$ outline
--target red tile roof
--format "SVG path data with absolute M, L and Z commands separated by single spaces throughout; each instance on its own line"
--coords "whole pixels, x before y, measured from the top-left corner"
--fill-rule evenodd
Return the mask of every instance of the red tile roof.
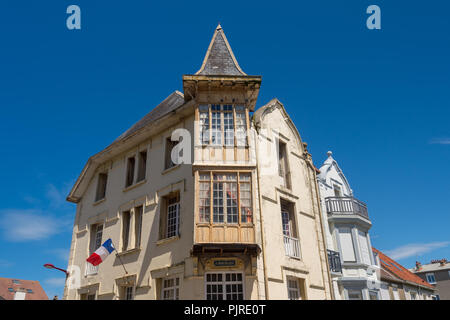
M 427 282 L 408 270 L 398 263 L 378 250 L 374 248 L 371 249 L 378 254 L 380 261 L 381 268 L 402 280 L 419 285 L 427 287 L 434 289 L 434 286 Z
M 0 297 L 6 300 L 13 300 L 16 291 L 21 291 L 26 292 L 25 300 L 49 300 L 45 292 L 38 281 L 26 280 L 18 279 L 0 278 Z

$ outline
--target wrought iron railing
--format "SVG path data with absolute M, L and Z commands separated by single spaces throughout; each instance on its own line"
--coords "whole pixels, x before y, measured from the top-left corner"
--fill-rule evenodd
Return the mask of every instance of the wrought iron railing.
M 286 255 L 292 257 L 296 258 L 300 258 L 300 248 L 299 239 L 290 237 L 288 236 L 284 236 L 284 243 Z
M 369 219 L 368 212 L 366 204 L 352 197 L 326 197 L 325 202 L 328 215 L 329 214 L 354 214 L 359 215 L 365 218 Z
M 341 261 L 340 257 L 340 253 L 335 251 L 329 250 L 327 250 L 328 257 L 329 263 L 330 271 L 336 273 L 341 273 L 342 271 Z

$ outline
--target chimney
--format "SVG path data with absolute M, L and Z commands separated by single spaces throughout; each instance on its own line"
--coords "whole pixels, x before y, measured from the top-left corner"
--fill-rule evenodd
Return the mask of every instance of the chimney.
M 440 262 L 440 266 L 445 266 L 446 262 L 447 264 L 447 259 L 443 258 L 445 259 L 441 259 Z

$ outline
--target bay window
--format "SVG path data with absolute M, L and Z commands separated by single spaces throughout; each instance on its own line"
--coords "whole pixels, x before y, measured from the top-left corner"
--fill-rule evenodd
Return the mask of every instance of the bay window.
M 200 223 L 225 224 L 252 223 L 252 217 L 251 177 L 250 173 L 237 173 L 203 172 L 199 174 L 199 194 L 198 219 Z
M 199 113 L 199 141 L 200 145 L 207 145 L 222 146 L 231 147 L 236 145 L 241 146 L 247 146 L 247 140 L 246 136 L 247 132 L 247 115 L 245 106 L 241 105 L 223 104 L 212 104 L 210 105 L 199 105 L 198 109 Z

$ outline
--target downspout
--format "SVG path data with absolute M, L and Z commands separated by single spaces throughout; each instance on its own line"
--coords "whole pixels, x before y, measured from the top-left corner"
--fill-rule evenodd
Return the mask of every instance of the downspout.
M 263 262 L 264 283 L 265 293 L 265 299 L 269 301 L 268 281 L 266 263 L 265 246 L 265 242 L 264 227 L 262 211 L 261 190 L 260 178 L 259 165 L 259 159 L 258 155 L 259 151 L 259 146 L 257 142 L 258 141 L 257 136 L 256 125 L 254 124 L 255 128 L 254 133 L 254 141 L 256 157 L 256 165 L 257 177 L 258 193 L 259 215 L 261 235 L 262 254 Z
M 322 232 L 322 239 L 324 248 L 324 252 L 326 256 L 326 260 L 325 258 L 327 269 L 328 281 L 330 289 L 331 299 L 335 300 L 334 288 L 333 286 L 330 269 L 328 257 L 327 247 L 326 244 L 325 233 L 322 214 L 322 208 L 320 199 L 320 195 L 318 187 L 317 177 L 316 175 L 315 168 L 312 166 L 307 162 L 313 172 L 315 189 L 316 189 L 316 200 L 318 204 L 319 214 L 319 218 L 321 226 Z

